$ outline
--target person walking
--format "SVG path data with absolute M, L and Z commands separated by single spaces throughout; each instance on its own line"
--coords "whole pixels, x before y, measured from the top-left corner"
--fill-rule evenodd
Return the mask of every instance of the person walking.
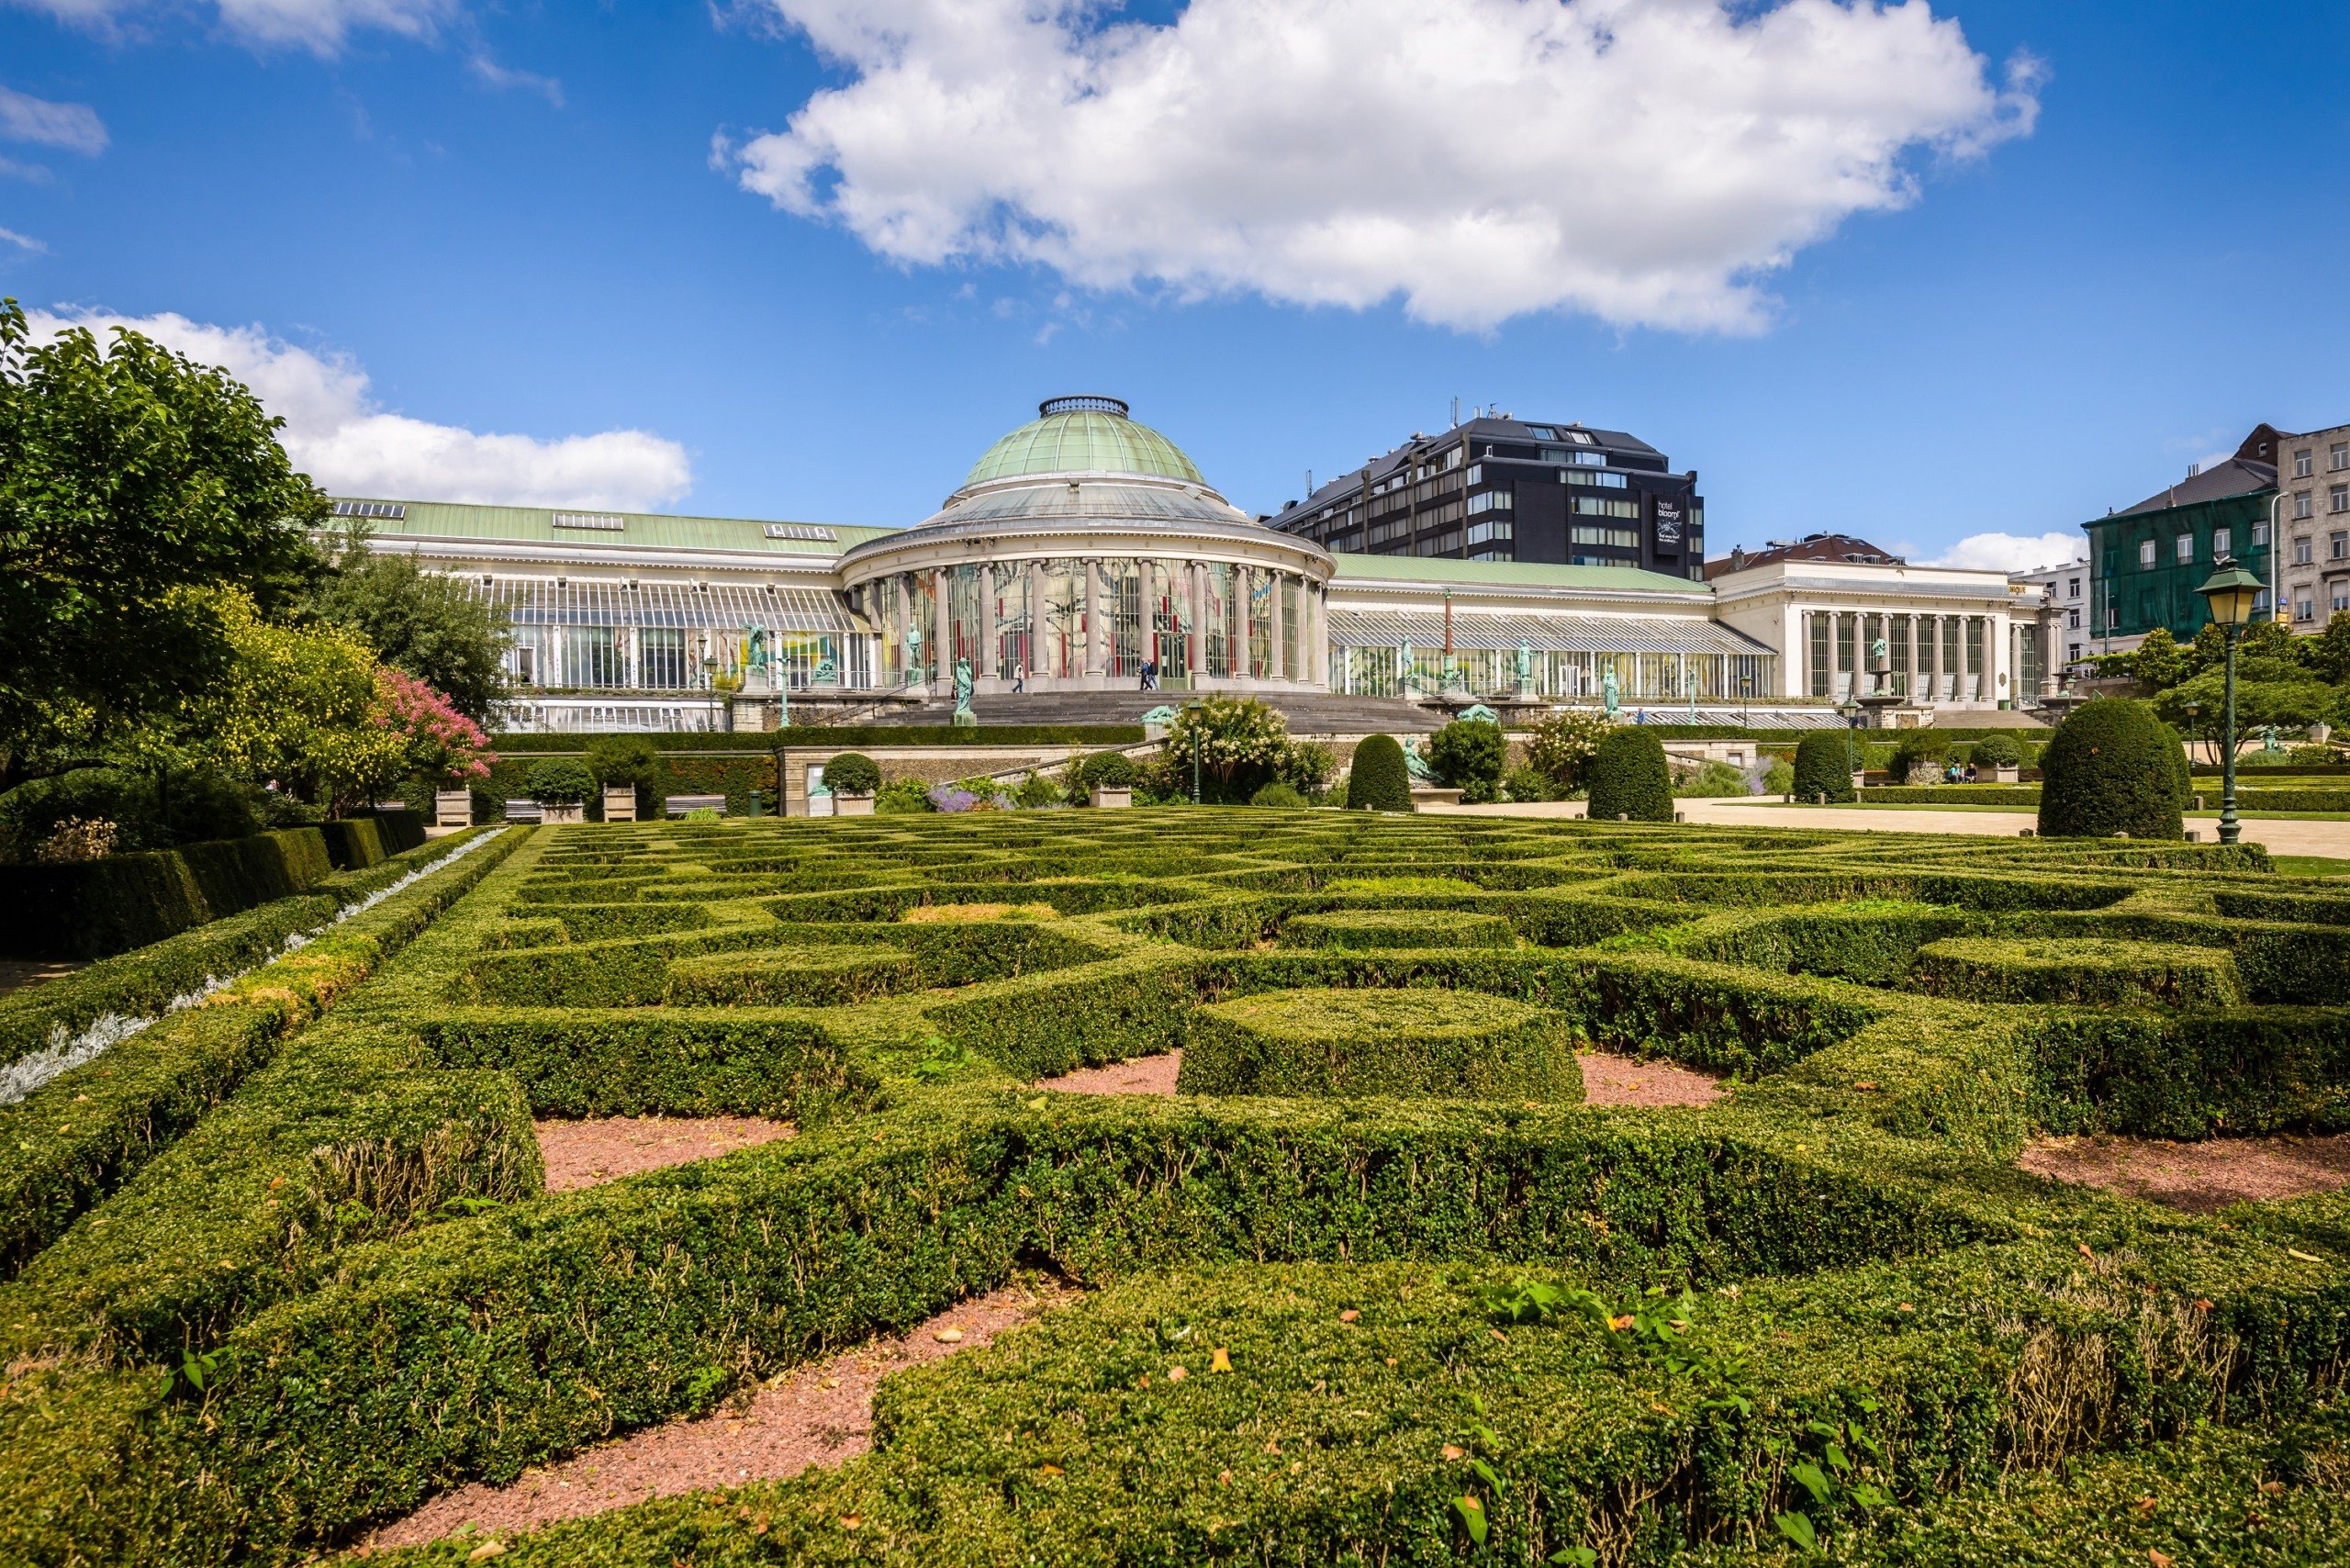
M 1024 662 L 1016 661 L 1013 674 L 1012 692 L 1015 694 L 1024 694 L 1025 688 L 1025 674 Z

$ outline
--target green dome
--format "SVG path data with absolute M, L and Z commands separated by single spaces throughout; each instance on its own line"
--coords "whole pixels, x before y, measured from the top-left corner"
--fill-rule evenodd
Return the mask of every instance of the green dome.
M 1085 396 L 1052 398 L 1040 405 L 1041 417 L 1002 436 L 983 454 L 966 477 L 965 487 L 1022 476 L 1071 473 L 1131 473 L 1204 485 L 1204 479 L 1188 455 L 1160 433 L 1128 418 L 1125 404 L 1114 398 Z

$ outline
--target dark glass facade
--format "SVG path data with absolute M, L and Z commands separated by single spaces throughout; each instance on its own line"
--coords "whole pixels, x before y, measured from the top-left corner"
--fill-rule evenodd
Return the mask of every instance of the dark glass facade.
M 1700 581 L 1704 573 L 1704 506 L 1694 472 L 1673 474 L 1662 453 L 1624 432 L 1505 418 L 1477 418 L 1435 436 L 1421 435 L 1264 519 L 1270 526 L 1311 539 L 1334 552 L 1572 565 L 1632 566 Z

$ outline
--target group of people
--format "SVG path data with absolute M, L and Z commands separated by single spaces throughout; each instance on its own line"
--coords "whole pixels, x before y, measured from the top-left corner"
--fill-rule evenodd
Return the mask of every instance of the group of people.
M 1975 766 L 1971 762 L 1962 765 L 1953 759 L 1944 768 L 1944 781 L 1948 783 L 1978 783 L 1978 774 Z

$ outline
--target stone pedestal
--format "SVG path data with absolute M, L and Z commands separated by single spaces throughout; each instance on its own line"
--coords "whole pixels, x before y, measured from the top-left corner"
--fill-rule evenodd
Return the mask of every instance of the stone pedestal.
M 471 824 L 471 793 L 468 790 L 437 790 L 434 796 L 434 823 L 438 828 L 462 828 Z
M 1093 802 L 1096 807 L 1103 809 L 1124 809 L 1132 807 L 1132 788 L 1115 788 L 1102 785 L 1093 790 Z
M 543 825 L 565 825 L 580 823 L 584 819 L 584 805 L 577 803 L 564 805 L 546 803 L 542 805 L 540 821 Z
M 637 821 L 637 803 L 635 788 L 632 786 L 606 787 L 602 790 L 602 805 L 603 820 L 608 823 Z
M 809 796 L 806 801 L 806 815 L 811 818 L 829 818 L 834 814 L 834 798 L 827 793 Z
M 871 816 L 874 812 L 874 797 L 870 794 L 859 794 L 842 792 L 833 796 L 834 815 L 845 817 Z

